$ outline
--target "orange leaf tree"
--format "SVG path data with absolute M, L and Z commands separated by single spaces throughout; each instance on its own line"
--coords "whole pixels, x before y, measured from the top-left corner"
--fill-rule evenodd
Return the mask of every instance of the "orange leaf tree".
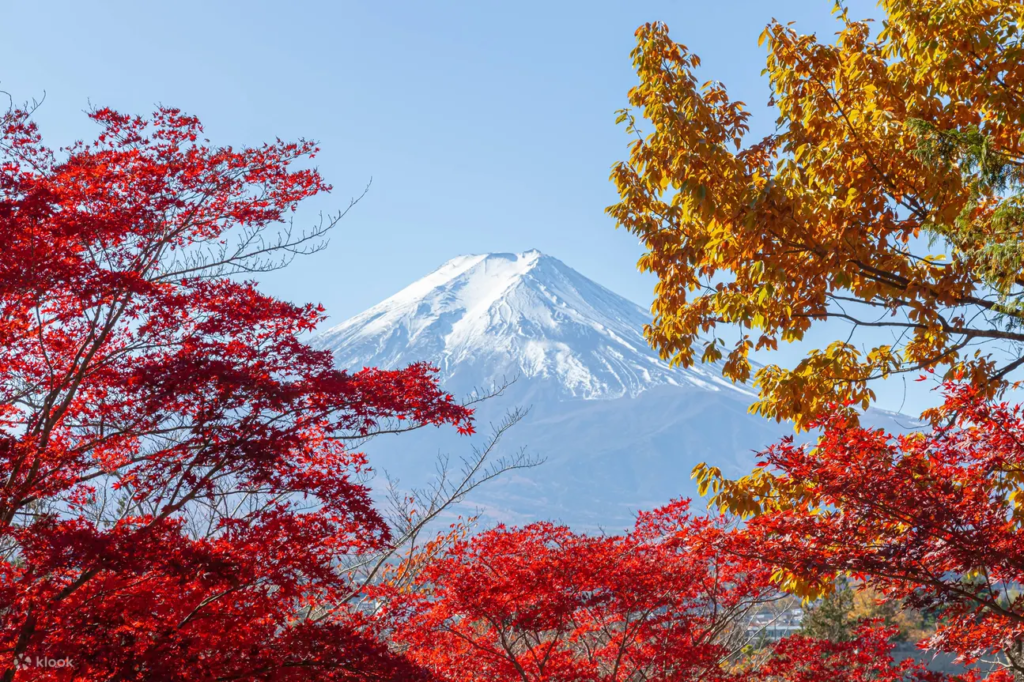
M 671 39 L 663 23 L 640 27 L 633 59 L 639 79 L 620 118 L 635 135 L 628 161 L 615 165 L 612 176 L 622 200 L 608 209 L 619 225 L 640 237 L 648 249 L 638 265 L 660 277 L 648 337 L 664 356 L 679 364 L 725 359 L 724 374 L 738 382 L 753 379 L 760 392 L 756 412 L 804 427 L 829 404 L 871 404 L 871 379 L 926 369 L 963 377 L 991 396 L 1004 387 L 1011 372 L 1023 364 L 1024 318 L 1021 228 L 1024 216 L 1021 193 L 1024 107 L 1024 4 L 994 0 L 882 0 L 887 19 L 876 36 L 868 23 L 854 21 L 837 5 L 841 29 L 831 45 L 773 22 L 761 36 L 768 48 L 767 69 L 778 117 L 776 133 L 751 143 L 747 138 L 749 113 L 716 82 L 699 83 L 699 58 Z M 752 373 L 749 352 L 801 339 L 815 323 L 835 319 L 892 332 L 893 341 L 862 350 L 845 332 L 825 349 L 811 351 L 794 369 L 769 365 Z M 716 331 L 723 324 L 739 325 L 744 333 L 734 345 L 724 343 Z M 990 350 L 1004 342 L 1010 352 Z

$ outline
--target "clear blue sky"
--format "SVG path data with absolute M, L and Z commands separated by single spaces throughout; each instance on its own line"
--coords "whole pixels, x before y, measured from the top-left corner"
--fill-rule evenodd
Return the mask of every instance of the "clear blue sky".
M 831 15 L 833 0 L 517 1 L 466 0 L 331 2 L 326 1 L 84 2 L 6 2 L 0 16 L 8 28 L 0 45 L 0 86 L 18 101 L 47 96 L 36 117 L 51 144 L 63 144 L 93 133 L 83 112 L 91 103 L 142 114 L 161 102 L 200 116 L 213 142 L 239 144 L 304 136 L 321 141 L 320 170 L 335 187 L 334 195 L 301 208 L 296 220 L 313 222 L 318 211 L 340 208 L 373 177 L 372 190 L 334 233 L 329 249 L 265 279 L 265 287 L 288 300 L 323 302 L 334 323 L 358 313 L 458 254 L 541 249 L 645 307 L 652 297 L 653 278 L 635 272 L 640 249 L 633 237 L 615 228 L 602 210 L 617 198 L 608 178 L 610 166 L 625 155 L 628 137 L 613 121 L 635 79 L 629 57 L 635 28 L 645 21 L 664 20 L 678 39 L 701 56 L 705 76 L 723 81 L 754 112 L 752 135 L 765 135 L 774 125 L 757 37 L 770 18 L 796 22 L 796 29 L 829 38 L 838 27 Z M 849 0 L 853 16 L 878 16 L 871 0 Z M 885 388 L 883 406 L 900 407 L 903 383 Z M 799 349 L 790 348 L 781 359 L 794 358 Z M 832 328 L 824 335 L 834 339 L 842 331 Z

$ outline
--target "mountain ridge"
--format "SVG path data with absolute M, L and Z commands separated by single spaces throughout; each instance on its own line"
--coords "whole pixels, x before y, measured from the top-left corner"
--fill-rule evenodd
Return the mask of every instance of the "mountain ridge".
M 712 462 L 728 477 L 743 476 L 753 468 L 757 452 L 792 432 L 792 428 L 748 413 L 756 394 L 721 377 L 719 363 L 685 368 L 670 366 L 649 347 L 641 332 L 650 315 L 639 306 L 587 278 L 555 258 L 535 251 L 459 256 L 375 306 L 319 334 L 312 345 L 333 351 L 338 366 L 355 370 L 365 366 L 396 368 L 420 360 L 437 365 L 442 386 L 460 398 L 516 375 L 520 378 L 499 397 L 476 405 L 476 422 L 483 432 L 513 407 L 530 406 L 530 415 L 508 433 L 498 456 L 516 451 L 523 444 L 546 462 L 537 468 L 511 472 L 481 487 L 456 514 L 481 514 L 486 522 L 523 523 L 535 520 L 560 521 L 580 530 L 625 529 L 633 523 L 635 511 L 652 508 L 679 497 L 698 497 L 690 474 L 696 463 Z M 434 453 L 460 455 L 473 445 L 447 429 L 425 429 L 397 438 L 377 438 L 366 445 L 372 466 L 401 477 L 405 490 L 421 486 L 436 474 Z M 890 414 L 870 410 L 865 421 L 894 430 L 904 430 Z
M 602 399 L 634 396 L 657 385 L 692 385 L 713 390 L 728 389 L 752 397 L 753 393 L 722 378 L 719 372 L 702 367 L 671 367 L 650 348 L 641 330 L 649 315 L 638 305 L 587 278 L 554 257 L 532 250 L 524 252 L 459 256 L 375 306 L 321 333 L 316 342 L 319 347 L 332 349 L 341 366 L 354 367 L 370 364 L 391 369 L 414 360 L 429 360 L 439 367 L 443 383 L 471 374 L 473 381 L 492 382 L 501 376 L 520 375 L 530 379 L 551 379 L 565 398 Z

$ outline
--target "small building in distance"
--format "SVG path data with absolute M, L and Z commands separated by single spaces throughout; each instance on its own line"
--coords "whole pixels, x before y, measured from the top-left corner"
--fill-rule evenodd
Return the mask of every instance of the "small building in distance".
M 749 639 L 753 642 L 762 641 L 777 641 L 783 638 L 796 633 L 801 629 L 804 612 L 802 608 L 793 608 L 779 612 L 767 611 L 761 611 L 751 616 L 746 629 Z

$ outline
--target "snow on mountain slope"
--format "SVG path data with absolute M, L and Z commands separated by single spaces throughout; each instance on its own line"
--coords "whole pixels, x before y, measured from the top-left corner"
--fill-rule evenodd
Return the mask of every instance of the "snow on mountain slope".
M 546 462 L 542 466 L 505 475 L 474 492 L 469 509 L 481 511 L 487 522 L 523 523 L 534 520 L 559 520 L 581 529 L 621 529 L 631 525 L 636 510 L 652 508 L 677 497 L 697 496 L 689 474 L 696 463 L 711 462 L 733 477 L 750 472 L 756 452 L 793 430 L 747 413 L 755 394 L 722 378 L 717 366 L 705 365 L 687 369 L 670 367 L 649 348 L 641 332 L 650 315 L 640 307 L 591 281 L 557 259 L 530 250 L 520 254 L 460 256 L 381 303 L 318 336 L 313 344 L 333 351 L 338 365 L 355 370 L 367 365 L 393 369 L 415 361 L 429 361 L 440 368 L 442 385 L 458 397 L 518 375 L 519 379 L 502 397 L 480 404 L 475 418 L 482 432 L 512 406 L 530 406 L 530 415 L 506 436 L 505 447 L 512 451 L 523 445 Z M 448 453 L 457 461 L 473 445 L 449 429 L 428 429 L 405 435 L 375 439 L 366 446 L 373 466 L 401 479 L 404 487 L 418 487 L 434 474 L 435 453 Z M 871 411 L 867 421 L 899 430 L 889 414 Z
M 399 367 L 415 360 L 429 360 L 440 368 L 442 381 L 455 391 L 516 375 L 546 382 L 564 398 L 603 399 L 633 396 L 657 385 L 689 385 L 711 390 L 746 391 L 721 378 L 713 368 L 673 368 L 659 358 L 642 336 L 642 329 L 649 316 L 642 308 L 589 280 L 560 261 L 534 250 L 519 254 L 491 254 L 458 257 L 379 304 L 322 334 L 316 344 L 333 350 L 340 366 L 356 368 L 362 366 Z

